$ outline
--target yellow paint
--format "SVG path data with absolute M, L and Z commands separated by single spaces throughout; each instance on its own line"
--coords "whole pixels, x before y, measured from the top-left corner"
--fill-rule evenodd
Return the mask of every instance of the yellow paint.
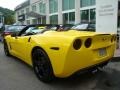
M 114 54 L 116 41 L 112 42 L 111 41 L 113 34 L 107 35 L 99 34 L 94 32 L 90 32 L 70 30 L 70 31 L 61 32 L 53 31 L 48 31 L 42 34 L 37 35 L 25 36 L 17 37 L 17 39 L 14 37 L 8 36 L 5 38 L 9 46 L 9 50 L 12 55 L 17 57 L 19 58 L 28 64 L 32 66 L 31 53 L 33 48 L 37 46 L 41 47 L 48 55 L 53 68 L 54 73 L 56 77 L 60 77 L 62 78 L 67 77 L 80 70 L 84 68 L 86 68 L 106 61 L 113 57 Z M 75 50 L 73 47 L 73 42 L 77 39 L 81 39 L 82 41 L 82 45 L 80 49 L 79 50 Z M 92 38 L 92 44 L 90 48 L 86 48 L 84 44 L 87 38 Z M 106 49 L 107 54 L 104 56 L 100 56 L 99 53 L 100 49 Z M 58 47 L 61 49 L 57 50 L 55 50 L 49 49 L 52 47 Z M 29 37 L 31 37 L 31 41 L 29 43 L 28 41 Z M 11 45 L 11 50 L 10 48 Z

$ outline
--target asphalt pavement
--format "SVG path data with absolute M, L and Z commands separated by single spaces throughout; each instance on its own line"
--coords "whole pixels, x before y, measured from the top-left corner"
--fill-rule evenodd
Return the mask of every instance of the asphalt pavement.
M 103 70 L 102 70 L 98 72 L 94 73 L 86 73 L 74 76 L 69 78 L 63 79 L 57 79 L 51 83 L 47 84 L 42 82 L 37 79 L 31 67 L 30 67 L 24 63 L 20 61 L 20 60 L 13 57 L 9 57 L 5 56 L 3 49 L 3 46 L 1 42 L 0 44 L 0 90 L 120 90 L 120 59 L 119 55 L 115 61 L 113 57 L 112 63 L 111 61 Z

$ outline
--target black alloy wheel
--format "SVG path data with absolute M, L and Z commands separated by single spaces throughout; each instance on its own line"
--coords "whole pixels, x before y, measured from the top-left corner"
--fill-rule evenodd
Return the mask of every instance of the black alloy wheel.
M 41 49 L 38 49 L 34 50 L 32 54 L 33 66 L 34 71 L 39 80 L 40 80 L 47 83 L 53 80 L 54 76 L 52 66 L 48 57 L 46 53 Z
M 8 42 L 4 41 L 4 52 L 6 56 L 10 56 L 10 55 L 7 43 Z

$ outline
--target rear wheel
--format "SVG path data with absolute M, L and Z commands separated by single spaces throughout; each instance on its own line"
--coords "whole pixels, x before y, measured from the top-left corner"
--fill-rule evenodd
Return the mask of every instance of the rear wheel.
M 35 50 L 34 50 L 32 54 L 33 64 L 33 68 L 35 73 L 39 80 L 43 81 L 44 82 L 51 82 L 49 81 L 53 80 L 54 76 L 52 66 L 48 57 L 46 53 L 41 49 L 37 49 Z
M 6 56 L 10 56 L 10 55 L 8 47 L 7 43 L 4 39 L 4 51 Z

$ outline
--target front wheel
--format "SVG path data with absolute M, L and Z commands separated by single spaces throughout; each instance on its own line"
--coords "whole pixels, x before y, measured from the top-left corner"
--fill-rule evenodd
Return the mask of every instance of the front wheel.
M 10 55 L 7 43 L 8 42 L 4 41 L 4 51 L 6 56 L 10 56 Z
M 39 80 L 40 80 L 44 82 L 51 82 L 49 81 L 53 80 L 54 76 L 52 66 L 48 57 L 46 53 L 41 49 L 38 49 L 34 50 L 32 54 L 33 66 L 34 71 Z

